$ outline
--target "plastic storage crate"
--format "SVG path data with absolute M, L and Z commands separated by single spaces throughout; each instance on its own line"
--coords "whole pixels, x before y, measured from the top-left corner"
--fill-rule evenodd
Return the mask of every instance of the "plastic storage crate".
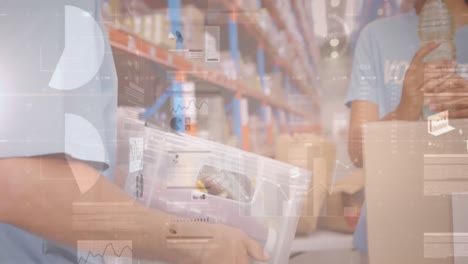
M 310 178 L 310 172 L 277 161 L 220 144 L 183 134 L 170 133 L 147 127 L 145 131 L 144 148 L 144 164 L 143 175 L 129 176 L 126 182 L 126 191 L 148 207 L 158 209 L 174 215 L 175 221 L 190 221 L 223 224 L 238 228 L 260 243 L 271 257 L 270 264 L 280 264 L 288 262 L 291 243 L 294 237 L 303 198 L 308 189 Z

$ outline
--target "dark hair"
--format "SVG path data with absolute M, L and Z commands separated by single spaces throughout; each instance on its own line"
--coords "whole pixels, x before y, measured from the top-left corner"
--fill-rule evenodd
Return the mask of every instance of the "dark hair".
M 465 2 L 468 6 L 468 0 L 465 0 Z

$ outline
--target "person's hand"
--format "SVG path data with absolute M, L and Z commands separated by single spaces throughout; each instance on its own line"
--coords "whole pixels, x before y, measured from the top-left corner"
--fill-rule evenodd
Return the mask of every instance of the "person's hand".
M 10 200 L 11 200 L 12 195 L 11 194 L 12 186 L 10 186 L 10 181 L 11 177 L 2 176 L 0 179 L 0 201 L 4 201 L 0 203 L 0 223 L 10 223 L 9 218 L 11 215 L 12 208 L 14 203 L 10 202 L 4 202 Z M 8 175 L 8 168 L 9 164 L 7 159 L 0 159 L 0 174 L 3 175 Z
M 262 262 L 267 262 L 269 258 L 257 242 L 253 240 L 240 230 L 226 226 L 218 225 L 213 226 L 214 241 L 219 247 L 204 255 L 200 264 L 216 264 L 220 263 L 233 264 L 250 264 L 250 258 Z
M 447 110 L 449 111 L 450 118 L 468 118 L 468 81 L 456 73 L 452 73 L 448 78 L 448 79 L 445 83 L 446 85 L 434 87 L 428 91 L 430 96 L 429 103 L 430 109 L 435 112 L 439 112 Z
M 423 105 L 424 105 L 424 95 L 425 91 L 431 90 L 435 87 L 443 85 L 447 80 L 452 71 L 448 69 L 454 68 L 454 62 L 450 61 L 424 62 L 424 58 L 441 44 L 435 42 L 427 45 L 418 50 L 413 59 L 405 75 L 401 100 L 397 110 L 399 119 L 406 120 L 416 120 L 420 117 Z
M 249 264 L 252 259 L 261 262 L 265 262 L 269 261 L 269 257 L 263 250 L 258 243 L 250 238 L 242 231 L 228 226 L 212 224 L 204 224 L 199 226 L 193 225 L 192 227 L 203 229 L 202 233 L 207 234 L 211 237 L 210 241 L 198 248 L 186 249 L 181 256 L 185 255 L 175 263 L 186 264 L 217 264 L 221 263 L 226 264 Z

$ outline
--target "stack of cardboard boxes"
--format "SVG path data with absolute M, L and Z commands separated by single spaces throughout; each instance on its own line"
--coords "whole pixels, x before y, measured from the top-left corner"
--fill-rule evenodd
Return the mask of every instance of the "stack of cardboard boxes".
M 334 143 L 313 134 L 301 134 L 296 136 L 282 135 L 276 138 L 276 159 L 289 163 L 296 166 L 310 170 L 312 173 L 311 183 L 305 196 L 304 202 L 300 216 L 300 218 L 296 233 L 299 234 L 309 234 L 317 229 L 318 220 L 329 188 L 330 180 L 330 176 L 333 169 L 336 152 Z
M 184 49 L 189 50 L 189 52 L 204 52 L 205 34 L 205 12 L 192 5 L 184 5 L 181 11 L 181 23 L 182 29 L 183 43 Z M 196 60 L 200 62 L 202 60 Z
M 311 183 L 306 194 L 296 233 L 299 235 L 306 235 L 310 234 L 319 228 L 340 232 L 351 233 L 354 231 L 360 213 L 360 209 L 364 198 L 363 195 L 364 177 L 363 172 L 359 170 L 344 178 L 334 183 L 334 171 L 336 167 L 336 147 L 334 143 L 329 140 L 313 134 L 299 134 L 294 136 L 282 135 L 277 137 L 275 155 L 276 159 L 310 170 L 312 173 Z
M 260 117 L 255 115 L 251 115 L 249 118 L 249 131 L 250 147 L 250 151 L 254 152 L 255 153 L 266 153 L 268 152 L 267 147 L 268 149 L 267 137 L 265 136 L 267 133 L 267 129 L 265 121 L 260 118 Z
M 269 94 L 270 95 L 272 99 L 285 103 L 286 103 L 286 96 L 284 87 L 283 76 L 281 73 L 270 73 L 266 78 L 265 82 L 267 94 Z
M 365 179 L 363 170 L 359 169 L 354 171 L 349 175 L 337 181 L 332 185 L 321 215 L 319 222 L 319 228 L 329 230 L 345 233 L 352 233 L 354 232 L 361 213 L 361 209 L 364 199 L 364 185 Z

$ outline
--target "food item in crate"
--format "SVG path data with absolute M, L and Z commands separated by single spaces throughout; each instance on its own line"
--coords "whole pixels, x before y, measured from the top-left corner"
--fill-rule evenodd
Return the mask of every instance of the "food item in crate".
M 199 179 L 203 184 L 209 194 L 219 196 L 223 196 L 230 199 L 242 202 L 247 202 L 251 200 L 253 195 L 253 184 L 249 178 L 244 175 L 234 172 L 216 168 L 210 166 L 204 165 L 199 174 Z

